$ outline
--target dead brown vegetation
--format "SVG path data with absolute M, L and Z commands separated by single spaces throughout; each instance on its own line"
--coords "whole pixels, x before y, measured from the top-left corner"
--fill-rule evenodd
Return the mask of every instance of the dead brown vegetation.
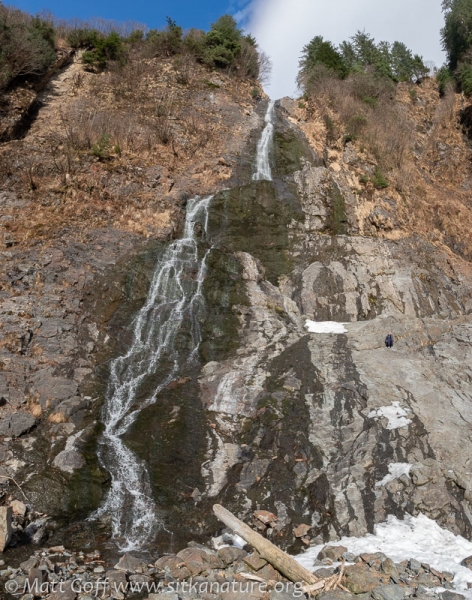
M 59 424 L 67 422 L 67 418 L 61 411 L 55 413 L 51 413 L 48 418 L 48 422 L 54 424 Z
M 0 145 L 0 189 L 9 190 L 32 201 L 32 210 L 16 215 L 10 226 L 17 242 L 50 237 L 62 227 L 106 226 L 112 224 L 148 236 L 157 229 L 170 226 L 174 215 L 179 215 L 182 191 L 178 182 L 184 179 L 187 193 L 207 193 L 228 177 L 231 169 L 218 163 L 222 150 L 234 137 L 234 125 L 215 109 L 216 96 L 220 106 L 235 106 L 242 112 L 252 108 L 254 81 L 238 79 L 224 73 L 212 75 L 192 58 L 183 56 L 170 59 L 131 57 L 127 64 L 114 66 L 100 74 L 85 72 L 79 61 L 73 66 L 65 97 L 53 100 L 52 110 L 41 112 L 26 138 Z
M 395 89 L 391 81 L 375 78 L 369 74 L 355 74 L 345 80 L 329 77 L 321 78 L 317 85 L 316 95 L 311 104 L 314 113 L 311 117 L 321 116 L 325 124 L 328 145 L 342 148 L 346 143 L 356 142 L 368 151 L 375 160 L 380 169 L 394 179 L 400 187 L 405 186 L 404 169 L 410 152 L 412 125 L 407 114 L 402 106 L 394 101 Z
M 344 166 L 359 183 L 353 191 L 359 195 L 361 210 L 367 215 L 376 205 L 380 206 L 385 198 L 394 203 L 397 225 L 393 231 L 376 233 L 395 237 L 417 233 L 436 244 L 444 245 L 455 254 L 472 261 L 472 245 L 469 234 L 472 224 L 472 208 L 469 191 L 472 185 L 472 148 L 459 124 L 461 105 L 460 97 L 451 88 L 441 98 L 435 81 L 427 79 L 420 85 L 402 84 L 389 90 L 379 83 L 378 89 L 369 91 L 362 81 L 350 78 L 344 81 L 329 79 L 320 82 L 316 93 L 308 101 L 308 106 L 304 110 L 305 129 L 318 152 L 327 150 L 342 162 L 343 153 L 348 145 L 356 150 L 357 160 L 352 164 Z M 372 183 L 373 168 L 379 169 L 388 181 L 388 188 L 376 190 Z M 320 134 L 324 134 L 324 144 L 319 142 Z

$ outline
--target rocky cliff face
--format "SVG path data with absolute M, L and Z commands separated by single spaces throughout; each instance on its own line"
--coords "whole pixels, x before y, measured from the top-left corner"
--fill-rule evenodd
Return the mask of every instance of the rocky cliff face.
M 258 233 L 253 221 L 258 219 L 257 209 L 247 208 L 246 226 L 260 237 L 240 243 L 237 236 L 231 238 L 246 290 L 246 305 L 234 307 L 239 316 L 240 347 L 232 356 L 205 364 L 200 381 L 201 395 L 213 425 L 203 472 L 207 482 L 205 494 L 212 498 L 219 497 L 249 519 L 254 509 L 268 509 L 278 516 L 277 525 L 266 528 L 268 534 L 292 544 L 294 525 L 306 524 L 296 532 L 305 544 L 337 539 L 341 535 L 364 535 L 388 515 L 425 514 L 456 533 L 471 534 L 470 428 L 471 424 L 471 266 L 452 254 L 446 246 L 433 245 L 426 238 L 395 225 L 395 201 L 384 191 L 382 201 L 391 208 L 372 207 L 369 216 L 372 233 L 387 229 L 393 239 L 367 234 L 365 201 L 358 196 L 353 165 L 361 166 L 362 158 L 352 144 L 343 153 L 326 160 L 324 167 L 317 156 L 301 156 L 298 166 L 257 190 L 255 203 L 262 206 Z M 295 103 L 283 102 L 278 112 L 286 125 L 279 124 L 280 137 L 275 136 L 275 155 L 288 147 L 282 136 L 300 136 L 296 125 L 290 130 L 285 117 L 296 121 Z M 309 333 L 305 327 L 306 320 L 345 322 L 346 333 Z M 272 230 L 285 210 L 286 239 L 282 243 Z M 384 346 L 384 337 L 392 330 L 396 343 L 391 351 Z M 287 210 L 295 197 L 299 200 L 298 211 Z M 271 190 L 278 200 L 270 202 Z
M 387 189 L 359 191 L 359 173 L 373 171 L 368 157 L 352 143 L 337 149 L 326 147 L 294 102 L 284 101 L 278 105 L 272 157 L 274 180 L 251 182 L 250 168 L 264 107 L 243 100 L 227 80 L 219 80 L 196 90 L 195 102 L 208 103 L 206 128 L 214 121 L 217 140 L 202 150 L 200 166 L 185 172 L 197 160 L 189 152 L 174 174 L 156 170 L 150 155 L 142 165 L 136 156 L 95 158 L 89 166 L 95 182 L 111 192 L 104 206 L 90 205 L 90 225 L 87 220 L 83 193 L 89 173 L 85 169 L 64 179 L 64 190 L 50 189 L 45 209 L 34 189 L 26 194 L 19 180 L 11 180 L 3 194 L 5 237 L 2 313 L 2 428 L 5 477 L 20 474 L 31 502 L 55 515 L 85 515 L 101 501 L 108 477 L 95 461 L 98 409 L 107 375 L 106 360 L 129 345 L 131 316 L 142 303 L 149 274 L 166 238 L 176 234 L 187 194 L 213 192 L 207 238 L 200 241 L 211 247 L 204 289 L 206 316 L 202 325 L 201 361 L 160 393 L 156 404 L 142 412 L 125 441 L 148 464 L 152 489 L 168 529 L 180 533 L 175 540 L 212 534 L 218 525 L 209 517 L 211 504 L 218 500 L 249 521 L 257 508 L 273 512 L 277 518 L 267 525 L 256 519 L 255 525 L 289 549 L 371 531 L 385 516 L 424 513 L 455 533 L 472 534 L 471 424 L 472 274 L 465 249 L 454 248 L 451 217 L 445 230 L 432 237 L 408 217 L 408 204 L 399 192 Z M 40 211 L 42 221 L 59 214 L 56 225 L 40 227 L 38 235 L 18 236 L 26 214 L 35 220 Z M 305 321 L 344 323 L 343 333 L 310 333 Z M 138 218 L 127 199 L 120 209 L 117 192 L 126 185 L 136 190 Z M 460 203 L 466 207 L 470 166 L 461 161 Z M 74 212 L 74 198 L 78 198 L 82 224 L 66 227 L 62 218 Z M 3 149 L 8 151 L 40 135 L 41 114 L 27 137 Z M 191 144 L 200 129 L 190 133 L 176 125 L 176 138 Z M 390 330 L 395 335 L 394 349 L 386 350 L 383 339 Z M 455 129 L 461 156 L 467 156 L 467 146 Z M 65 101 L 62 92 L 48 102 L 49 109 Z M 54 199 L 61 192 L 65 200 L 56 207 Z M 40 428 L 25 438 L 41 418 Z M 156 204 L 144 204 L 150 193 Z

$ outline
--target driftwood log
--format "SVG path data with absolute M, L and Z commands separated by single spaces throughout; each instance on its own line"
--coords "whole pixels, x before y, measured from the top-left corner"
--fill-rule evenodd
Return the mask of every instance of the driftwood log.
M 229 511 L 220 505 L 217 504 L 213 506 L 213 510 L 218 519 L 240 536 L 258 552 L 260 556 L 270 563 L 277 570 L 291 581 L 295 583 L 303 583 L 308 585 L 311 591 L 320 590 L 325 586 L 325 582 L 317 577 L 280 549 L 240 520 Z

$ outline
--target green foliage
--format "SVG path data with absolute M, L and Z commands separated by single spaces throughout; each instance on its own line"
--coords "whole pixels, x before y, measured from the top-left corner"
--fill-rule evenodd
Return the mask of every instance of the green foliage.
M 154 30 L 149 31 L 146 37 L 146 43 L 154 56 L 170 56 L 184 53 L 211 68 L 223 69 L 242 76 L 257 79 L 261 73 L 261 56 L 258 51 L 256 41 L 252 36 L 244 34 L 238 27 L 234 18 L 229 15 L 222 15 L 211 27 L 209 33 L 196 29 L 192 29 L 182 38 L 182 28 L 169 18 L 166 29 L 162 31 Z
M 83 63 L 92 67 L 105 67 L 108 61 L 124 60 L 124 46 L 123 39 L 117 32 L 113 31 L 106 36 L 96 33 L 96 36 L 93 35 L 89 36 L 94 49 L 84 52 L 82 59 Z
M 72 48 L 76 49 L 83 48 L 87 48 L 91 49 L 94 48 L 100 36 L 100 32 L 94 29 L 77 28 L 72 30 L 68 33 L 67 38 L 68 43 Z
M 442 97 L 445 93 L 449 85 L 455 85 L 455 81 L 454 74 L 448 67 L 444 66 L 439 69 L 439 70 L 436 76 L 439 86 L 439 91 Z
M 42 19 L 38 16 L 32 18 L 30 28 L 38 33 L 41 38 L 48 43 L 53 50 L 55 47 L 55 43 L 56 35 L 54 27 L 52 23 Z
M 31 17 L 20 11 L 12 8 L 8 8 L 0 4 L 0 89 L 8 84 L 18 76 L 39 75 L 45 72 L 54 61 L 56 57 L 54 46 L 55 36 L 53 25 L 38 17 Z
M 402 42 L 394 42 L 392 45 L 384 41 L 378 43 L 367 33 L 358 31 L 349 41 L 344 41 L 337 48 L 329 41 L 325 41 L 321 36 L 317 36 L 303 49 L 299 67 L 298 84 L 306 91 L 314 88 L 314 84 L 324 77 L 335 77 L 342 79 L 354 74 L 369 74 L 374 76 L 378 79 L 386 79 L 393 82 L 406 81 L 415 81 L 425 76 L 429 72 L 420 56 L 414 55 Z M 372 94 L 366 94 L 365 98 L 375 98 Z
M 340 78 L 344 78 L 348 72 L 348 68 L 340 52 L 335 48 L 331 42 L 325 41 L 322 36 L 316 36 L 303 48 L 302 55 L 299 65 L 298 83 L 305 89 L 309 88 L 313 85 L 323 72 L 328 75 L 333 75 Z
M 144 35 L 144 31 L 141 29 L 136 29 L 126 38 L 126 42 L 132 44 L 138 44 L 144 41 L 145 36 Z
M 336 135 L 336 129 L 334 120 L 329 116 L 325 114 L 324 118 L 324 122 L 326 127 L 327 133 L 327 141 L 329 142 L 335 139 Z
M 222 68 L 227 68 L 233 64 L 241 51 L 241 43 L 242 33 L 233 17 L 229 15 L 224 15 L 211 25 L 211 29 L 206 36 L 205 41 L 205 49 L 203 55 L 203 60 L 207 65 Z
M 465 53 L 472 45 L 472 2 L 469 0 L 443 0 L 443 10 L 445 14 L 445 25 L 441 31 L 441 35 L 443 47 L 447 54 L 449 63 L 449 68 L 453 71 L 455 71 L 462 57 Z
M 464 62 L 459 64 L 458 71 L 458 76 L 461 88 L 464 94 L 468 97 L 472 96 L 472 62 Z
M 195 56 L 198 60 L 202 60 L 205 48 L 205 43 L 206 35 L 204 31 L 195 28 L 189 30 L 183 39 L 183 47 L 186 51 Z
M 167 25 L 165 29 L 161 31 L 156 29 L 148 31 L 146 38 L 146 42 L 151 49 L 154 56 L 164 56 L 168 57 L 176 55 L 181 51 L 183 43 L 182 35 L 183 33 L 182 27 L 169 17 L 167 17 Z
M 442 95 L 454 76 L 456 86 L 467 96 L 472 96 L 472 0 L 443 0 L 443 10 L 445 14 L 445 24 L 441 32 L 442 43 L 448 58 L 448 70 L 445 66 L 438 72 L 438 79 L 441 93 Z
M 208 87 L 210 89 L 217 89 L 221 86 L 209 80 L 206 80 L 206 78 L 203 82 L 207 88 Z
M 378 189 L 384 189 L 389 187 L 389 183 L 388 181 L 378 167 L 375 170 L 374 174 L 372 177 L 372 182 L 375 188 Z
M 111 147 L 110 143 L 111 137 L 109 134 L 102 134 L 96 144 L 92 146 L 91 151 L 93 155 L 97 157 L 101 160 L 108 157 L 110 153 Z
M 375 108 L 376 107 L 378 103 L 378 99 L 370 96 L 366 96 L 362 98 L 362 102 L 373 108 Z

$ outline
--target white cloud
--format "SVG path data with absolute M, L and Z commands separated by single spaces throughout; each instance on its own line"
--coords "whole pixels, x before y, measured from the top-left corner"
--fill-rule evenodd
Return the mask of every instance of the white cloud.
M 339 43 L 353 35 L 358 30 L 365 30 L 378 40 L 402 41 L 416 53 L 422 55 L 425 60 L 433 60 L 439 67 L 445 60 L 440 44 L 440 32 L 443 22 L 440 0 L 347 0 L 332 0 L 328 3 L 324 0 L 253 0 L 248 14 L 244 11 L 244 27 L 255 36 L 261 48 L 272 58 L 274 66 L 271 85 L 267 91 L 274 98 L 295 94 L 296 88 L 295 79 L 302 48 L 316 35 L 321 35 L 335 43 Z

